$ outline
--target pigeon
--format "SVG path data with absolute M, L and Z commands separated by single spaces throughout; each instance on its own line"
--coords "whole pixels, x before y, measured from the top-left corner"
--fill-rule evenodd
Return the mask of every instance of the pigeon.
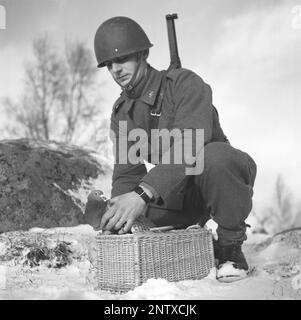
M 106 198 L 101 190 L 94 190 L 88 195 L 87 202 L 85 208 L 85 212 L 84 216 L 85 222 L 93 227 L 96 231 L 100 230 L 100 224 L 102 217 L 108 208 L 109 200 Z
M 100 224 L 101 220 L 109 205 L 109 199 L 106 198 L 101 190 L 94 190 L 88 195 L 87 202 L 85 207 L 85 211 L 84 218 L 86 223 L 92 226 L 96 231 L 100 231 Z M 152 228 L 157 226 L 152 223 L 149 219 L 144 216 L 139 216 L 135 221 L 132 226 L 130 230 L 131 233 L 143 232 L 144 231 L 148 231 Z M 107 230 L 102 233 L 107 234 L 118 233 L 119 230 L 109 231 Z

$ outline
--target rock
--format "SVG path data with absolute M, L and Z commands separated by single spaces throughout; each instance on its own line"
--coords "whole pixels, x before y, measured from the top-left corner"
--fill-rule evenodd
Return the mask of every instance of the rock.
M 0 140 L 0 232 L 19 230 L 26 230 L 33 227 L 42 227 L 42 228 L 75 226 L 84 222 L 83 215 L 84 202 L 85 197 L 78 198 L 74 196 L 78 188 L 82 188 L 85 181 L 88 195 L 89 191 L 89 181 L 105 174 L 105 166 L 101 165 L 89 151 L 73 146 L 69 146 L 59 143 L 39 141 L 27 139 L 20 139 L 16 140 Z

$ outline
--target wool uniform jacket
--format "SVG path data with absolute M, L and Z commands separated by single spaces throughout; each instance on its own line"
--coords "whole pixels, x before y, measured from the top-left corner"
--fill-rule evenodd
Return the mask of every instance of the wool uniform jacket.
M 187 166 L 184 162 L 180 164 L 171 159 L 170 165 L 162 161 L 162 156 L 168 152 L 173 155 L 175 142 L 171 138 L 169 146 L 156 148 L 150 147 L 149 140 L 151 130 L 152 118 L 151 111 L 155 109 L 158 102 L 163 73 L 148 65 L 147 79 L 144 84 L 140 94 L 133 96 L 128 96 L 124 90 L 114 104 L 111 119 L 111 136 L 114 146 L 115 163 L 113 172 L 111 197 L 114 197 L 132 191 L 136 185 L 140 184 L 150 188 L 156 199 L 155 205 L 168 209 L 181 210 L 184 191 L 189 177 L 185 174 Z M 204 145 L 214 141 L 228 142 L 220 125 L 217 112 L 212 103 L 212 92 L 210 86 L 203 81 L 198 75 L 189 70 L 181 68 L 170 71 L 167 74 L 161 113 L 158 124 L 158 129 L 178 129 L 182 132 L 186 129 L 204 129 Z M 138 142 L 128 138 L 132 129 L 143 129 L 147 135 L 144 141 L 140 141 L 140 145 L 149 146 L 147 151 L 142 148 L 137 151 L 141 158 L 140 163 L 131 163 L 127 161 L 120 161 L 121 157 L 120 145 L 127 143 L 127 151 L 134 149 Z M 147 173 L 143 158 L 148 161 L 156 165 Z M 195 139 L 193 139 L 192 147 L 193 153 L 200 151 Z M 150 154 L 155 157 L 150 159 Z M 155 163 L 152 159 L 156 159 Z

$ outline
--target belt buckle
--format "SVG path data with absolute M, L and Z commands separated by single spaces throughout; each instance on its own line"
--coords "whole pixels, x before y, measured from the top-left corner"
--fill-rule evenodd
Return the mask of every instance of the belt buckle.
M 161 115 L 161 111 L 158 113 L 151 111 L 150 115 L 160 117 Z

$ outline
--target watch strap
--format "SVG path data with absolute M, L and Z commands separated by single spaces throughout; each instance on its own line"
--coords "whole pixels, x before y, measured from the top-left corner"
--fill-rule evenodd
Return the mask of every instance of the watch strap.
M 150 198 L 143 189 L 142 187 L 138 186 L 137 186 L 132 190 L 135 192 L 144 200 L 147 205 L 148 203 L 153 201 L 154 200 Z

